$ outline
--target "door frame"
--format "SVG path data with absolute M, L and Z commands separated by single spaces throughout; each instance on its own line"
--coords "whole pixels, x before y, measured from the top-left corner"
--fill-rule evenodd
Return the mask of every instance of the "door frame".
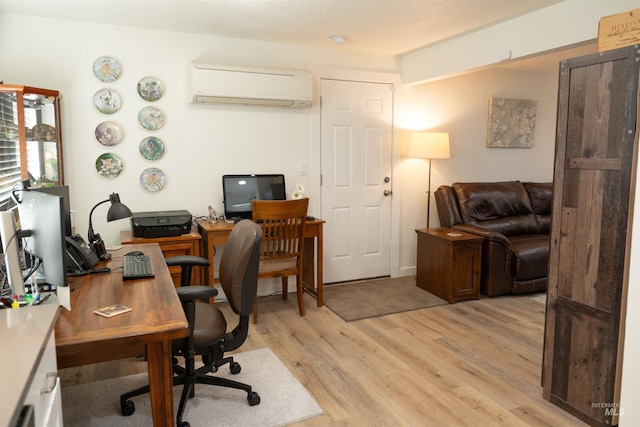
M 314 90 L 311 120 L 311 145 L 310 154 L 311 172 L 310 176 L 311 186 L 311 194 L 316 195 L 310 198 L 309 212 L 322 212 L 321 165 L 321 110 L 320 106 L 321 80 L 337 80 L 372 83 L 381 83 L 394 85 L 394 92 L 392 96 L 394 105 L 396 101 L 395 95 L 397 87 L 401 84 L 400 74 L 324 68 L 317 68 L 309 67 L 314 77 Z M 397 182 L 399 175 L 396 170 L 399 161 L 401 157 L 400 142 L 400 132 L 395 125 L 395 106 L 392 113 L 391 133 L 392 143 L 391 163 L 392 175 L 391 187 L 394 193 L 391 202 L 391 228 L 390 269 L 391 277 L 401 277 L 400 260 L 400 220 L 400 193 L 401 183 Z

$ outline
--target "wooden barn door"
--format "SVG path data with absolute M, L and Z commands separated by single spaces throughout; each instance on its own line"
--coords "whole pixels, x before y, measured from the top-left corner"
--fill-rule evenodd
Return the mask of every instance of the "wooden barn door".
M 638 52 L 633 47 L 562 61 L 560 72 L 550 264 L 542 380 L 544 397 L 590 424 L 606 426 L 616 424 L 619 413 L 619 378 L 624 320 L 625 299 L 628 268 L 632 197 L 634 192 L 637 138 Z

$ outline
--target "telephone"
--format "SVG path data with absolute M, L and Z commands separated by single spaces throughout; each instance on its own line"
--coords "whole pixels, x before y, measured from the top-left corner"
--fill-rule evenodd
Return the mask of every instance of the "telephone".
M 76 234 L 70 237 L 66 237 L 66 248 L 65 255 L 67 267 L 68 270 L 73 270 L 81 272 L 87 272 L 93 268 L 100 260 L 90 248 L 79 234 Z

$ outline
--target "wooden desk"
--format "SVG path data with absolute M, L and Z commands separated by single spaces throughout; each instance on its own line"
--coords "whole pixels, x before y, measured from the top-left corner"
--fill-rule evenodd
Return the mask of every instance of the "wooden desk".
M 124 230 L 120 232 L 120 242 L 123 244 L 139 244 L 158 243 L 163 254 L 166 259 L 171 257 L 184 255 L 201 256 L 201 235 L 196 229 L 192 229 L 190 233 L 177 236 L 150 238 L 134 237 L 131 230 Z M 180 287 L 181 269 L 179 266 L 168 267 L 176 287 Z M 204 278 L 204 272 L 200 267 L 195 267 L 192 275 L 193 279 L 193 283 L 201 283 Z
M 303 259 L 303 270 L 304 290 L 317 299 L 317 307 L 323 307 L 323 225 L 326 221 L 319 219 L 306 222 L 305 231 L 305 237 Z M 215 282 L 214 273 L 214 262 L 215 246 L 225 244 L 231 231 L 235 224 L 224 221 L 213 223 L 203 219 L 196 221 L 203 239 L 203 256 L 209 260 L 212 266 L 208 268 L 207 279 L 207 283 L 211 284 Z
M 154 426 L 174 426 L 174 417 L 172 391 L 171 340 L 188 336 L 188 324 L 158 243 L 146 245 L 128 245 L 117 251 L 113 251 L 113 258 L 105 263 L 100 263 L 98 267 L 108 266 L 115 270 L 110 273 L 70 278 L 72 311 L 62 310 L 55 329 L 58 368 L 63 368 L 137 356 L 147 356 L 151 403 Z M 139 250 L 151 257 L 156 278 L 122 281 L 122 254 L 133 250 Z M 117 303 L 132 307 L 132 311 L 111 318 L 107 318 L 94 314 L 94 310 Z M 107 397 L 116 400 L 118 396 Z

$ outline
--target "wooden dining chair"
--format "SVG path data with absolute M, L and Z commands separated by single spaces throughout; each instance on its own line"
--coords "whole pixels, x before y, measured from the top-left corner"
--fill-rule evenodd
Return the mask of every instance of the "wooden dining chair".
M 272 278 L 281 277 L 282 285 L 282 297 L 285 301 L 288 296 L 288 276 L 296 276 L 297 295 L 300 317 L 305 315 L 303 294 L 302 261 L 304 242 L 304 234 L 309 198 L 277 201 L 271 200 L 253 200 L 252 205 L 252 219 L 262 227 L 263 236 L 261 246 L 259 270 L 259 278 Z M 254 313 L 253 322 L 257 324 L 257 298 L 254 304 Z

